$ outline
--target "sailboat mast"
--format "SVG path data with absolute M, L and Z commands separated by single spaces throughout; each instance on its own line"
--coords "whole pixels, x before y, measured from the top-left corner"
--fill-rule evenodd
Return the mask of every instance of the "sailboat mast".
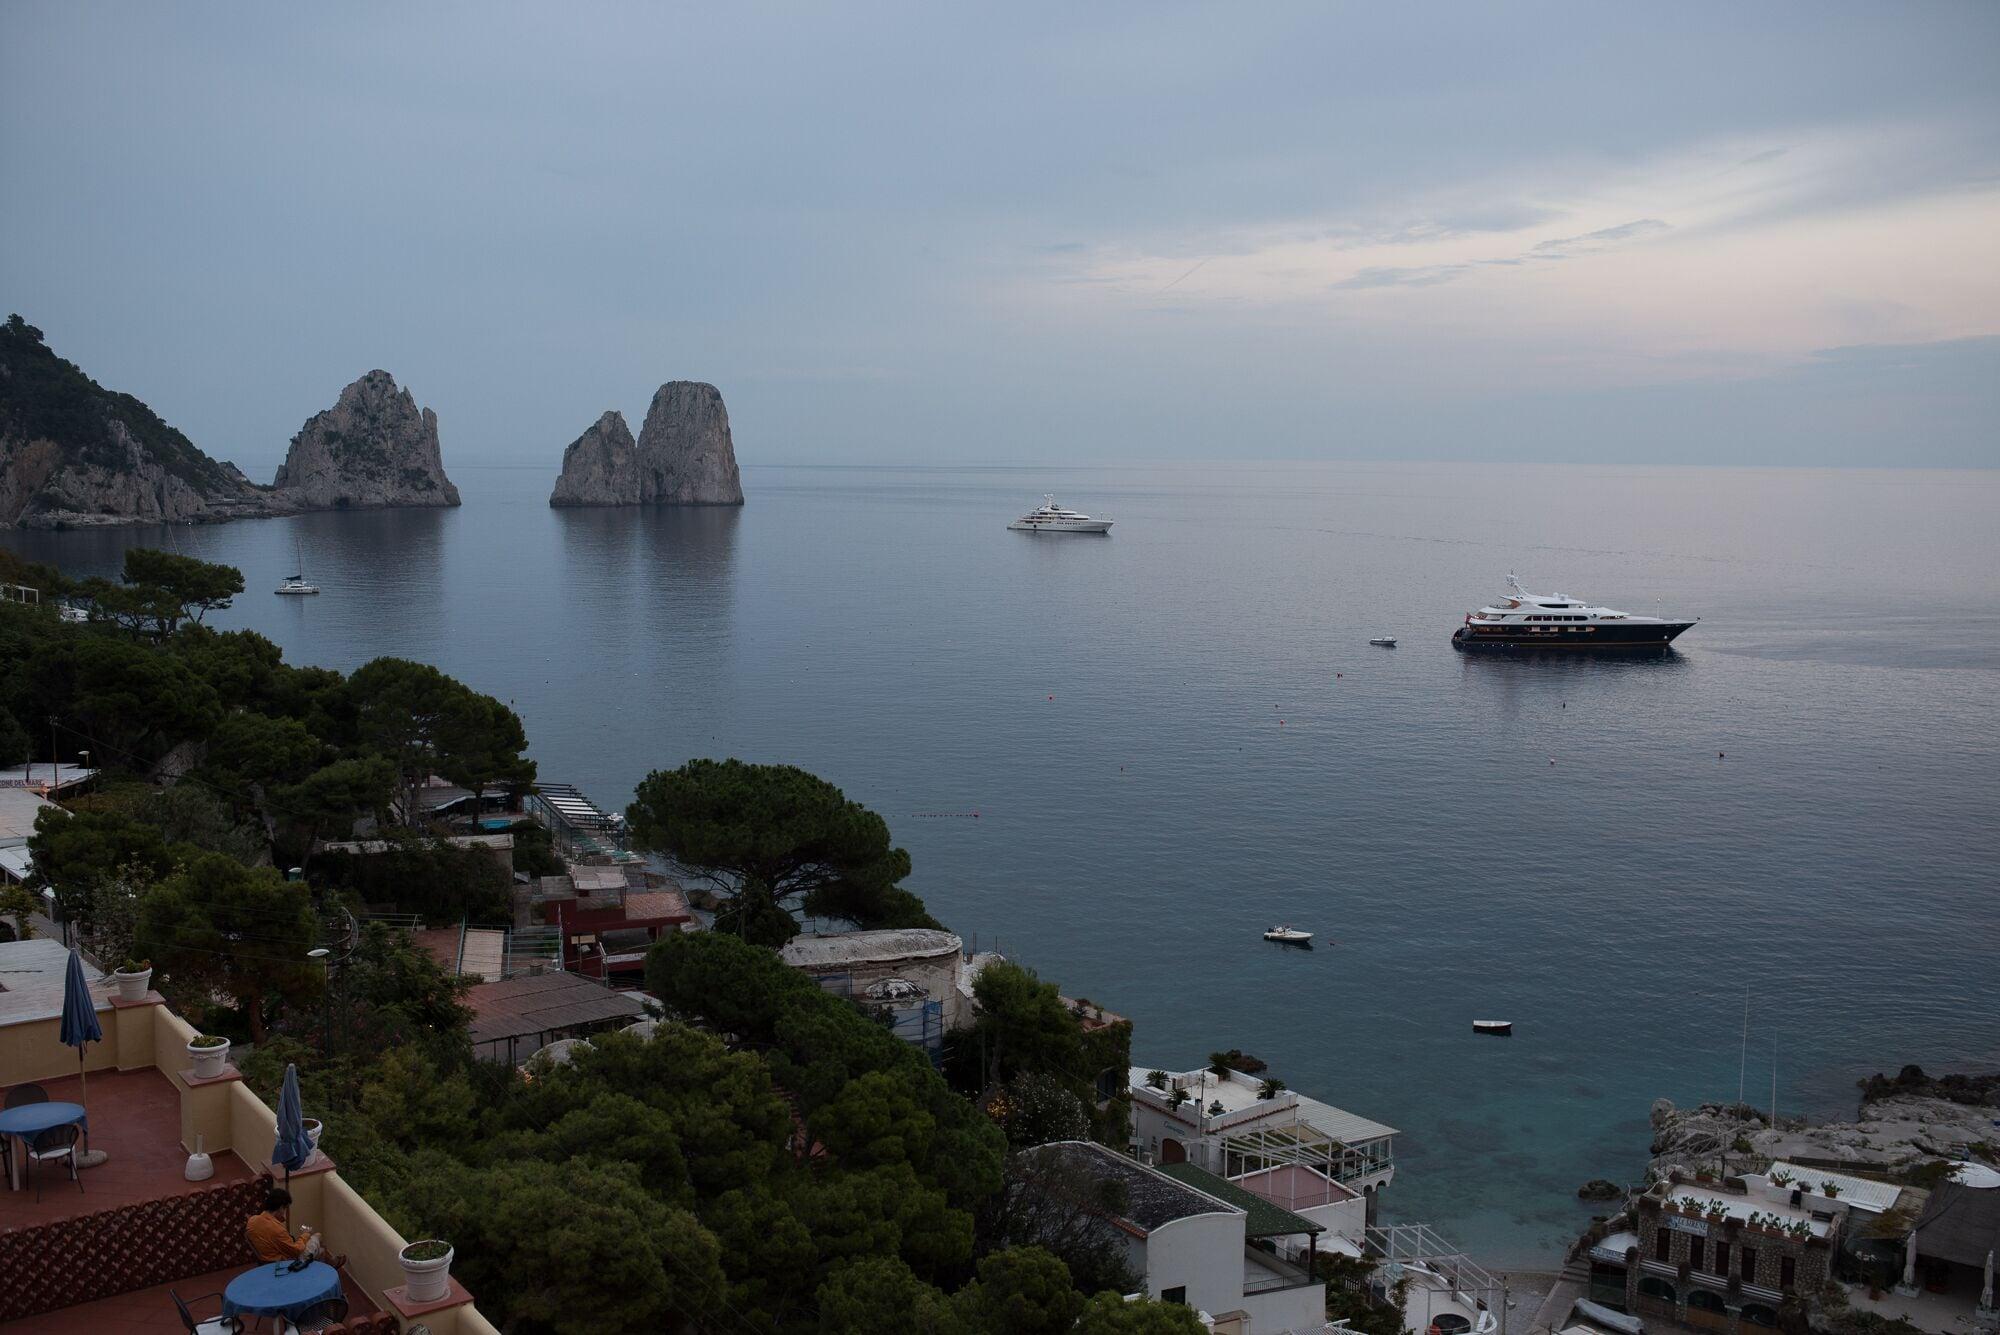
M 1750 997 L 1749 987 L 1746 987 L 1743 1020 L 1742 1043 L 1740 1050 L 1739 1069 L 1739 1085 L 1738 1108 L 1743 1106 L 1745 1095 L 1745 1081 L 1747 1069 L 1747 1039 Z

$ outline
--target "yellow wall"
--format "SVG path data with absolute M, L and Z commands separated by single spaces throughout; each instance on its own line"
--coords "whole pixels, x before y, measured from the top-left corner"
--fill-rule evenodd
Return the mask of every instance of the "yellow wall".
M 77 1073 L 79 1066 L 77 1051 L 60 1043 L 60 1018 L 54 1017 L 0 1027 L 0 1084 L 59 1079 Z M 108 1002 L 98 1015 L 105 1040 L 85 1047 L 83 1069 L 88 1072 L 117 1066 L 117 1027 Z

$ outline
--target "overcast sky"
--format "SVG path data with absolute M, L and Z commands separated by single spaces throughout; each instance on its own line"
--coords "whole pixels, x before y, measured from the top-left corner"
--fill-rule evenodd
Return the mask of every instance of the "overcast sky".
M 745 463 L 1296 457 L 2000 465 L 2000 4 L 1166 5 L 120 5 L 8 0 L 0 9 L 0 295 L 101 383 L 137 394 L 206 449 L 267 478 L 291 434 L 353 378 L 379 365 L 439 412 L 446 463 L 548 461 L 607 407 L 637 423 L 660 381 L 703 378 L 722 387 Z

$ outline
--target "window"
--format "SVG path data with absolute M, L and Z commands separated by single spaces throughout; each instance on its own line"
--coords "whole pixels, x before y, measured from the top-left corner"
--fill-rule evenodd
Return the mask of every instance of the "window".
M 1796 1262 L 1794 1256 L 1786 1255 L 1781 1258 L 1780 1267 L 1780 1290 L 1789 1291 L 1794 1288 L 1796 1275 Z
M 1714 1256 L 1712 1268 L 1712 1272 L 1719 1276 L 1727 1276 L 1729 1272 L 1729 1259 L 1730 1245 L 1725 1241 L 1717 1240 L 1714 1247 Z
M 1662 1262 L 1670 1261 L 1672 1232 L 1666 1228 L 1661 1228 L 1656 1232 L 1655 1249 L 1655 1259 Z
M 1704 1269 L 1705 1253 L 1705 1241 L 1697 1237 L 1690 1237 L 1689 1241 L 1688 1264 L 1693 1271 L 1700 1271 Z
M 1677 1302 L 1677 1292 L 1674 1285 L 1665 1280 L 1653 1275 L 1646 1275 L 1639 1278 L 1638 1291 L 1641 1295 L 1658 1299 L 1668 1303 Z
M 1159 1299 L 1163 1302 L 1186 1306 L 1186 1286 L 1176 1286 L 1162 1290 Z
M 1758 1251 L 1754 1248 L 1743 1246 L 1740 1251 L 1740 1260 L 1739 1275 L 1745 1282 L 1754 1282 L 1756 1275 Z

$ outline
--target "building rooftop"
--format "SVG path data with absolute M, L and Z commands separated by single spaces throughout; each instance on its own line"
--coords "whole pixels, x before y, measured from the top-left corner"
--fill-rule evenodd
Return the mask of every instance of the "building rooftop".
M 478 984 L 469 989 L 464 1000 L 474 1013 L 470 1028 L 471 1042 L 477 1045 L 613 1020 L 634 1020 L 645 1014 L 642 1003 L 630 994 L 618 992 L 594 980 L 564 971 Z
M 1690 1197 L 1703 1206 L 1718 1202 L 1724 1205 L 1731 1220 L 1745 1221 L 1754 1213 L 1777 1218 L 1789 1223 L 1802 1222 L 1808 1225 L 1814 1237 L 1825 1238 L 1831 1229 L 1827 1220 L 1814 1219 L 1810 1211 L 1768 1198 L 1742 1194 L 1693 1183 L 1682 1182 L 1667 1185 L 1664 1199 L 1671 1202 Z M 1839 1201 L 1820 1197 L 1818 1201 L 1827 1213 L 1842 1208 Z
M 1806 1167 L 1784 1161 L 1773 1162 L 1764 1175 L 1767 1180 L 1773 1174 L 1783 1172 L 1791 1177 L 1791 1185 L 1810 1193 L 1824 1195 L 1820 1190 L 1823 1183 L 1831 1181 L 1839 1191 L 1838 1201 L 1872 1213 L 1882 1213 L 1894 1207 L 1903 1189 L 1898 1185 L 1821 1169 Z
M 1322 1233 L 1324 1227 L 1267 1200 L 1255 1193 L 1192 1164 L 1183 1162 L 1159 1167 L 1159 1171 L 1210 1196 L 1242 1209 L 1247 1214 L 1246 1237 L 1253 1238 Z
M 1147 1233 L 1176 1220 L 1206 1214 L 1245 1212 L 1239 1207 L 1230 1205 L 1105 1146 L 1085 1141 L 1062 1141 L 1022 1152 L 1036 1160 L 1053 1159 L 1065 1173 L 1097 1182 L 1114 1181 L 1124 1185 L 1127 1203 L 1118 1216 Z
M 2000 1252 L 2000 1189 L 1972 1187 L 1947 1181 L 1932 1192 L 1916 1224 L 1918 1254 L 1972 1267 L 1983 1267 L 1990 1252 Z
M 0 1026 L 61 1016 L 69 951 L 59 941 L 40 937 L 22 941 L 0 942 Z M 109 996 L 115 985 L 103 974 L 87 963 L 82 966 L 98 1011 L 109 1010 Z
M 27 788 L 16 786 L 0 786 L 0 845 L 24 842 L 34 833 L 35 818 L 42 810 L 57 809 L 55 804 Z
M 1205 1116 L 1210 1105 L 1220 1102 L 1224 1119 L 1262 1107 L 1266 1110 L 1262 1116 L 1237 1120 L 1226 1128 L 1232 1131 L 1254 1128 L 1267 1131 L 1297 1121 L 1327 1137 L 1349 1145 L 1395 1136 L 1397 1129 L 1289 1090 L 1281 1090 L 1271 1099 L 1260 1098 L 1261 1078 L 1234 1071 L 1222 1078 L 1205 1068 L 1169 1074 L 1169 1090 L 1180 1088 L 1188 1091 L 1190 1108 Z M 1148 1068 L 1134 1066 L 1129 1069 L 1128 1082 L 1133 1091 L 1164 1097 L 1166 1092 L 1153 1090 L 1147 1083 Z
M 959 953 L 962 948 L 962 940 L 953 933 L 934 929 L 912 928 L 852 932 L 838 934 L 797 936 L 785 945 L 780 954 L 785 963 L 797 968 L 820 968 L 892 962 L 907 959 Z
M 98 773 L 95 769 L 81 767 L 66 763 L 54 768 L 47 760 L 27 765 L 0 768 L 0 789 L 31 789 L 37 792 L 60 792 L 89 782 Z

